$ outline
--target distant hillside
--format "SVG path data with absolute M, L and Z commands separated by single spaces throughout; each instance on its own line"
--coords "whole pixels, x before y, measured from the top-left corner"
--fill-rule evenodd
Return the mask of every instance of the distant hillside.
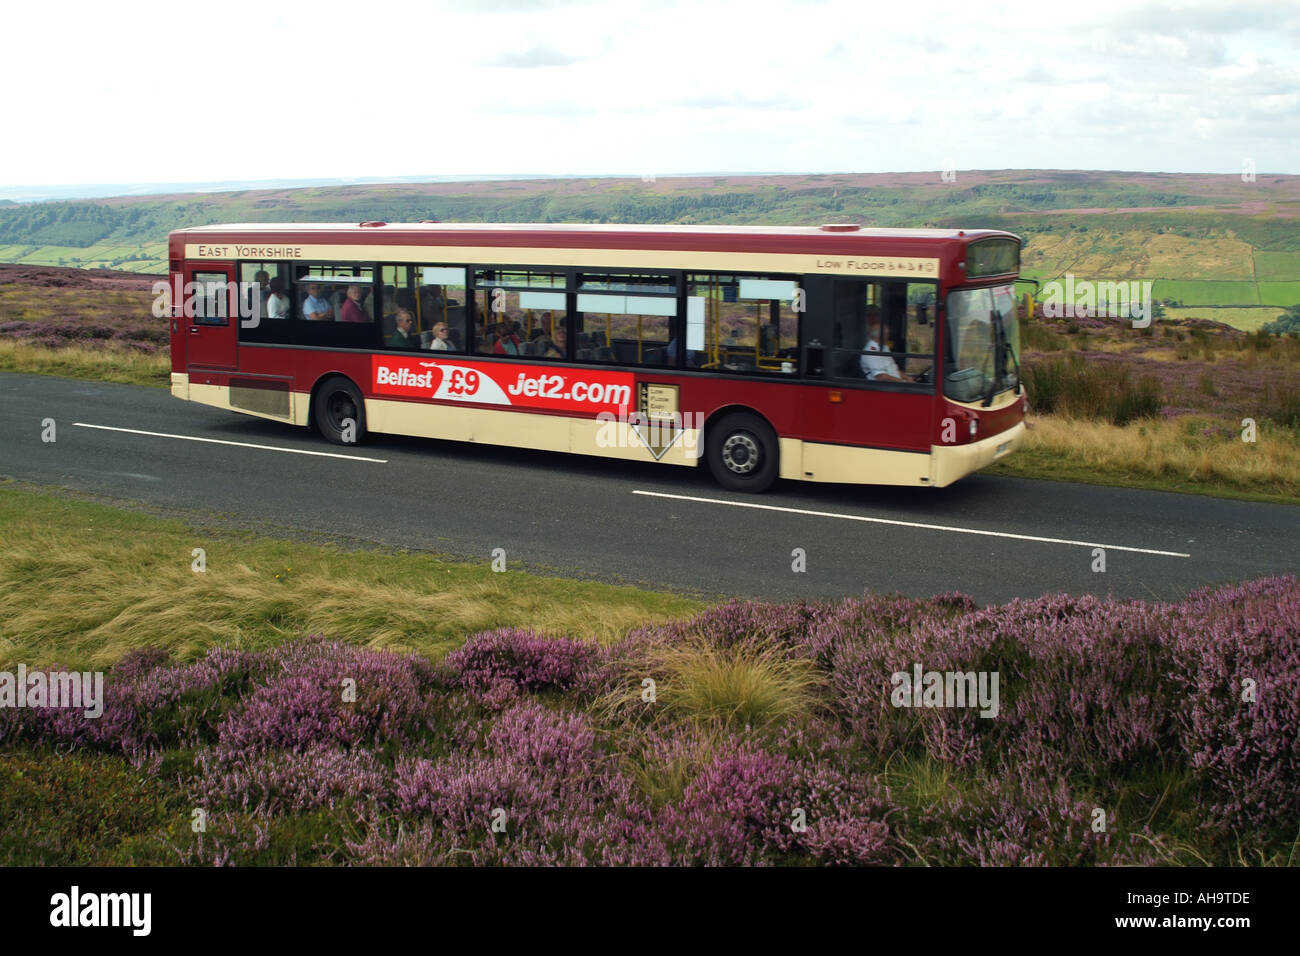
M 173 228 L 220 222 L 389 220 L 815 224 L 833 220 L 884 226 L 1003 227 L 1026 237 L 1025 273 L 1046 280 L 1069 271 L 1082 278 L 1153 278 L 1156 296 L 1199 307 L 1277 307 L 1300 303 L 1300 176 L 1264 176 L 1249 184 L 1235 176 L 1069 171 L 958 171 L 955 182 L 945 182 L 939 173 L 857 174 L 667 178 L 652 182 L 627 179 L 558 179 L 346 186 L 257 190 L 14 205 L 0 202 L 0 263 L 110 267 L 140 272 L 165 272 L 165 236 Z

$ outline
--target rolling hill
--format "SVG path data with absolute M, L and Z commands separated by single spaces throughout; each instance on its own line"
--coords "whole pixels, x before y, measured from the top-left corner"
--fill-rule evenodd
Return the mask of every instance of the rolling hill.
M 110 268 L 143 273 L 165 272 L 165 235 L 173 228 L 218 222 L 390 220 L 804 224 L 846 220 L 880 226 L 952 226 L 1005 228 L 1025 237 L 1024 274 L 1045 281 L 1067 273 L 1096 280 L 1151 279 L 1156 298 L 1201 311 L 1221 310 L 1236 323 L 1258 324 L 1300 300 L 1300 176 L 1261 176 L 1252 183 L 1235 176 L 1111 172 L 1006 170 L 959 172 L 952 183 L 933 173 L 677 177 L 646 181 L 631 179 L 555 179 L 305 187 L 0 205 L 0 262 Z

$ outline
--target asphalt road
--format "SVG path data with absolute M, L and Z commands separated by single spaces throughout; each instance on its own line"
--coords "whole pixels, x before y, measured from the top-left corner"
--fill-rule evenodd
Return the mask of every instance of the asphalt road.
M 219 516 L 222 522 L 292 536 L 371 542 L 487 562 L 502 547 L 512 567 L 696 593 L 777 599 L 857 595 L 866 590 L 924 596 L 956 589 L 986 603 L 1059 591 L 1173 600 L 1198 587 L 1296 570 L 1300 551 L 1300 508 L 1117 488 L 974 475 L 947 489 L 909 489 L 782 483 L 765 496 L 725 493 L 706 471 L 465 444 L 378 436 L 356 449 L 340 449 L 302 429 L 174 400 L 164 390 L 0 373 L 0 476 L 86 492 L 175 514 Z M 42 420 L 55 419 L 57 441 L 42 442 Z M 1093 572 L 1095 546 L 1105 548 L 1106 572 Z M 806 572 L 792 571 L 796 547 L 806 552 Z

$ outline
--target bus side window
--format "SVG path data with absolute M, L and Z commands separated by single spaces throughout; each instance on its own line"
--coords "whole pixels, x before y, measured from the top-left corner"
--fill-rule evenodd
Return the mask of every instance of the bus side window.
M 803 288 L 799 277 L 696 273 L 687 276 L 687 366 L 711 370 L 793 374 L 798 370 L 800 318 L 804 308 Z

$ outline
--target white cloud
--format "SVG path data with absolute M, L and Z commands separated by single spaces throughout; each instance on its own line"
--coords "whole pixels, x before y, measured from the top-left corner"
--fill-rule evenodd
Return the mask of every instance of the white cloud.
M 242 0 L 202 9 L 146 0 L 125 16 L 119 8 L 88 8 L 71 19 L 54 5 L 23 5 L 7 10 L 7 54 L 0 62 L 9 145 L 0 162 L 0 183 L 180 181 L 510 172 L 629 174 L 732 170 L 810 171 L 930 169 L 949 156 L 958 168 L 1042 167 L 1235 172 L 1247 148 L 1263 172 L 1300 172 L 1300 5 L 1290 2 L 1127 3 L 1105 0 L 1063 8 L 1022 0 L 992 8 L 959 0 L 916 6 L 873 7 L 853 0 L 724 2 L 495 0 L 485 3 L 326 0 L 274 6 Z

